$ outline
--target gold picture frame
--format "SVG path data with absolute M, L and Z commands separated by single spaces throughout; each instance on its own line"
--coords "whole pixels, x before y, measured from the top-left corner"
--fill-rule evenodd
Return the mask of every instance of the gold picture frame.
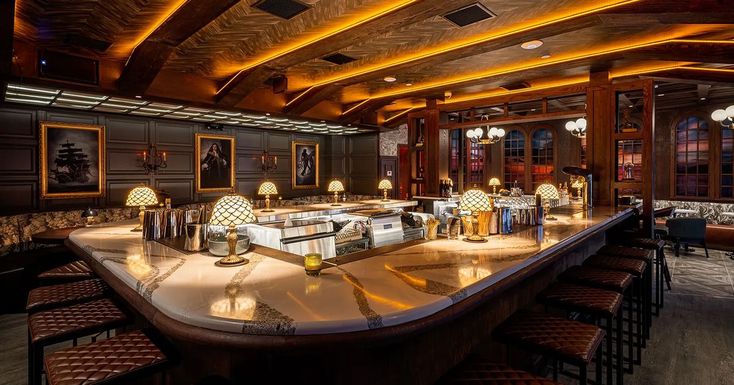
M 67 123 L 47 121 L 41 121 L 40 126 L 40 191 L 41 199 L 57 199 L 96 198 L 103 197 L 105 193 L 105 172 L 106 168 L 105 149 L 105 126 L 76 123 Z M 53 159 L 55 169 L 50 168 L 49 162 Z
M 236 178 L 235 179 L 236 167 L 236 150 L 235 137 L 228 135 L 205 134 L 197 133 L 195 136 L 195 167 L 196 193 L 221 192 L 230 192 L 235 190 Z M 216 144 L 221 156 L 209 156 L 211 151 L 216 151 L 212 147 Z M 229 150 L 229 155 L 223 152 L 224 142 L 227 142 Z M 205 141 L 206 154 L 202 154 L 202 145 Z M 224 177 L 227 177 L 227 185 L 224 184 Z M 202 175 L 202 170 L 208 171 Z M 214 173 L 215 169 L 220 171 Z
M 291 147 L 291 180 L 293 189 L 315 189 L 319 188 L 319 143 L 307 141 L 293 141 Z M 311 163 L 309 176 L 304 173 L 308 171 L 309 166 L 307 165 L 303 168 L 303 161 Z M 302 160 L 303 156 L 308 157 Z M 306 152 L 304 155 L 304 149 Z

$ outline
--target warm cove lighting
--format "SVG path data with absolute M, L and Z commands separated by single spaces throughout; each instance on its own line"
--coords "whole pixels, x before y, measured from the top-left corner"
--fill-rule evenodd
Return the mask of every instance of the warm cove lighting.
M 537 19 L 514 25 L 499 31 L 495 30 L 488 33 L 475 35 L 469 38 L 441 45 L 428 49 L 387 60 L 378 63 L 331 75 L 316 80 L 308 86 L 317 86 L 324 85 L 392 67 L 424 59 L 451 51 L 489 42 L 516 34 L 525 33 L 546 26 L 566 22 L 570 20 L 622 6 L 639 2 L 641 0 L 617 0 L 596 2 L 592 5 L 580 6 L 539 20 Z
M 403 0 L 401 1 L 391 1 L 388 5 L 374 9 L 362 15 L 358 16 L 318 34 L 312 35 L 301 40 L 294 42 L 279 49 L 268 50 L 264 55 L 255 58 L 251 61 L 241 64 L 237 70 L 236 74 L 221 88 L 216 92 L 218 94 L 243 72 L 272 60 L 276 59 L 289 53 L 361 25 L 365 23 L 396 11 L 406 6 L 417 2 L 419 0 Z
M 133 47 L 130 50 L 130 57 L 135 49 L 143 42 L 153 33 L 164 23 L 179 10 L 182 6 L 188 2 L 188 0 L 176 0 L 171 2 L 170 6 L 156 19 L 154 21 L 129 47 Z

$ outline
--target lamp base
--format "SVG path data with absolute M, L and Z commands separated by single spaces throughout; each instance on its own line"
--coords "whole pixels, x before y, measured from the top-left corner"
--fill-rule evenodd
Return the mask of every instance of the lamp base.
M 338 203 L 335 203 L 331 204 L 331 206 L 341 206 L 343 205 Z
M 389 199 L 382 199 L 381 202 L 388 202 L 392 200 Z
M 545 219 L 546 220 L 554 221 L 558 219 L 557 218 L 552 216 L 546 216 Z
M 129 231 L 133 232 L 142 232 L 142 226 L 139 225 Z
M 241 266 L 250 263 L 248 259 L 236 255 L 234 256 L 229 256 L 222 258 L 215 263 L 216 266 L 223 267 L 232 267 Z
M 273 209 L 262 209 L 261 212 L 275 212 L 275 210 Z
M 484 243 L 488 242 L 488 239 L 481 237 L 477 235 L 472 235 L 472 236 L 464 238 L 463 241 L 471 243 Z

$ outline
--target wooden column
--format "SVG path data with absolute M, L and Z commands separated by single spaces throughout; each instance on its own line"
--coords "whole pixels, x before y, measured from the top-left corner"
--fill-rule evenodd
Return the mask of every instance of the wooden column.
M 611 182 L 614 175 L 613 162 L 613 144 L 611 139 L 613 130 L 614 115 L 611 101 L 613 97 L 611 81 L 609 72 L 591 73 L 589 86 L 587 90 L 587 164 L 593 175 L 593 191 L 594 205 L 613 205 L 611 194 Z
M 435 99 L 429 99 L 426 104 L 426 108 L 424 112 L 425 120 L 425 127 L 424 134 L 426 150 L 425 179 L 426 194 L 430 196 L 438 196 L 440 192 L 439 190 L 440 170 L 440 149 L 439 126 L 439 110 Z

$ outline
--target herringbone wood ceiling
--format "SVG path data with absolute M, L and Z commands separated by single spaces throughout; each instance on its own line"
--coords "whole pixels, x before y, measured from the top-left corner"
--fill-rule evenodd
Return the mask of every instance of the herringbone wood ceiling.
M 537 50 L 527 51 L 514 44 L 494 49 L 472 51 L 470 55 L 445 59 L 440 55 L 405 66 L 362 74 L 355 80 L 345 74 L 380 64 L 397 57 L 414 54 L 496 31 L 504 31 L 554 15 L 558 15 L 596 6 L 599 0 L 477 0 L 497 17 L 463 27 L 456 26 L 441 16 L 454 2 L 463 4 L 468 2 L 436 0 L 418 0 L 406 7 L 429 3 L 436 10 L 405 23 L 395 22 L 378 25 L 366 38 L 334 44 L 329 53 L 342 53 L 357 59 L 352 63 L 337 65 L 306 55 L 304 60 L 286 65 L 281 61 L 267 60 L 257 66 L 268 75 L 285 75 L 288 80 L 287 93 L 290 98 L 316 84 L 335 84 L 321 99 L 346 106 L 386 92 L 398 93 L 392 100 L 412 100 L 449 90 L 455 94 L 469 94 L 497 88 L 507 84 L 583 74 L 595 69 L 608 69 L 638 64 L 641 60 L 622 57 L 598 57 L 540 69 L 527 69 L 498 76 L 478 77 L 475 81 L 406 95 L 399 93 L 421 84 L 530 63 L 545 54 L 559 57 L 644 41 L 680 38 L 734 38 L 731 25 L 709 21 L 669 23 L 649 11 L 638 14 L 627 11 L 618 17 L 612 13 L 585 27 L 576 30 L 572 28 L 543 37 L 544 45 Z M 159 70 L 196 76 L 214 83 L 217 89 L 231 79 L 248 63 L 255 62 L 273 52 L 317 35 L 335 26 L 359 20 L 375 10 L 388 6 L 396 0 L 300 0 L 312 8 L 290 20 L 282 19 L 253 7 L 256 0 L 241 0 L 180 41 Z M 126 64 L 135 48 L 156 26 L 162 29 L 161 18 L 173 9 L 172 20 L 184 0 L 16 0 L 16 38 L 39 48 L 48 48 L 97 57 L 102 61 Z M 70 34 L 111 43 L 110 48 L 102 52 L 69 43 Z M 650 7 L 680 6 L 679 2 L 668 0 L 639 0 L 635 6 Z M 532 29 L 518 36 L 518 41 L 535 39 Z M 397 78 L 395 84 L 382 81 L 385 72 Z M 704 0 L 716 5 L 720 0 Z M 561 23 L 577 23 L 576 18 Z M 694 19 L 704 12 L 690 14 Z M 211 95 L 213 103 L 219 95 Z

